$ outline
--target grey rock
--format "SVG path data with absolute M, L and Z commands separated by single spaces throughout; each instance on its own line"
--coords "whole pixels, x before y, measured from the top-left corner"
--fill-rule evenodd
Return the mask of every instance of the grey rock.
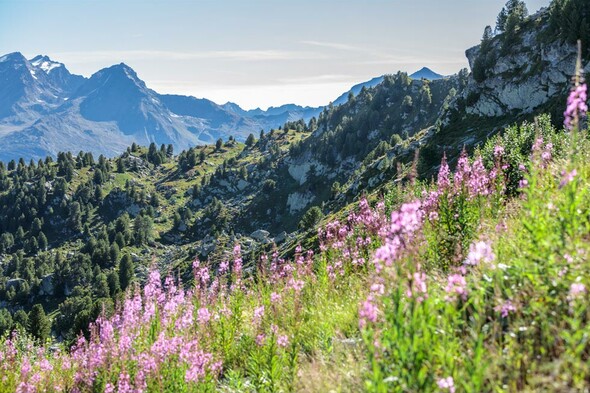
M 309 191 L 304 193 L 296 192 L 289 195 L 287 201 L 287 207 L 292 215 L 293 214 L 298 212 L 306 208 L 316 197 Z
M 265 230 L 260 229 L 258 230 L 257 230 L 251 234 L 250 233 L 250 237 L 260 242 L 267 241 L 270 234 L 269 232 Z
M 287 239 L 287 234 L 284 230 L 283 232 L 279 233 L 273 240 L 275 244 L 279 244 L 283 242 Z
M 6 283 L 6 289 L 9 289 L 14 287 L 16 289 L 20 288 L 23 283 L 24 285 L 25 280 L 21 278 L 15 278 L 13 279 L 9 279 Z
M 42 296 L 53 296 L 55 291 L 53 280 L 54 276 L 53 274 L 49 274 L 45 276 L 42 279 L 39 291 L 39 295 Z

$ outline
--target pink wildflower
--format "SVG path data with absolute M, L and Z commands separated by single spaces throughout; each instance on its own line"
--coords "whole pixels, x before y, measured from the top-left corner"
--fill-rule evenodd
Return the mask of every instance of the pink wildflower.
M 566 128 L 570 130 L 578 126 L 579 120 L 584 117 L 585 117 L 588 110 L 587 101 L 587 85 L 583 83 L 574 87 L 571 91 L 567 101 L 567 107 L 564 113 L 565 120 L 564 124 Z
M 447 280 L 448 282 L 445 291 L 448 293 L 447 300 L 453 300 L 459 297 L 463 300 L 466 300 L 468 291 L 467 290 L 467 285 L 465 277 L 459 274 L 453 274 L 449 275 Z
M 450 172 L 446 157 L 446 154 L 443 154 L 443 156 L 442 160 L 438 174 L 437 184 L 440 190 L 441 189 L 445 189 L 450 186 L 450 182 L 449 177 Z
M 149 301 L 153 300 L 157 301 L 161 301 L 161 277 L 159 272 L 157 269 L 152 269 L 149 274 L 148 281 L 143 290 L 144 294 L 144 299 Z
M 359 326 L 361 329 L 365 327 L 368 322 L 373 323 L 377 322 L 378 314 L 378 309 L 374 303 L 374 299 L 371 294 L 361 305 L 359 313 Z
M 118 383 L 118 387 L 117 389 L 118 393 L 132 393 L 133 389 L 130 383 L 130 378 L 129 374 L 123 372 L 119 374 Z
M 234 257 L 234 266 L 233 264 L 234 272 L 237 277 L 241 277 L 242 273 L 242 268 L 243 260 L 241 256 L 241 248 L 240 243 L 236 244 L 233 251 Z
M 257 336 L 255 341 L 258 346 L 263 346 L 265 344 L 266 338 L 265 334 L 262 333 Z
M 570 299 L 574 299 L 578 298 L 582 296 L 586 293 L 586 288 L 584 284 L 580 283 L 574 283 L 570 285 L 569 295 Z
M 219 270 L 219 274 L 222 275 L 228 272 L 229 270 L 229 263 L 228 261 L 224 261 L 220 263 Z
M 264 316 L 265 312 L 265 308 L 263 304 L 262 306 L 259 307 L 254 309 L 254 311 L 253 320 L 254 324 L 259 324 Z
M 271 303 L 275 304 L 281 300 L 281 296 L 280 294 L 276 292 L 272 292 L 270 295 L 270 299 Z
M 478 242 L 473 244 L 470 247 L 469 253 L 464 263 L 466 265 L 476 265 L 483 261 L 488 263 L 493 261 L 496 258 L 489 244 L 483 241 Z
M 291 278 L 288 283 L 291 288 L 296 292 L 300 292 L 303 288 L 305 284 L 306 283 L 302 280 L 298 280 Z
M 21 377 L 26 377 L 29 373 L 31 370 L 31 364 L 28 358 L 29 357 L 25 357 L 22 362 L 21 364 L 21 368 L 20 373 L 21 373 Z
M 381 270 L 381 262 L 384 262 L 386 266 L 391 266 L 400 256 L 406 247 L 406 243 L 411 240 L 412 236 L 422 225 L 424 212 L 421 208 L 422 205 L 420 201 L 416 201 L 402 205 L 399 211 L 394 211 L 388 224 L 382 228 L 380 235 L 385 238 L 384 244 L 375 253 L 375 260 L 374 262 L 378 272 Z
M 283 348 L 287 347 L 289 343 L 289 339 L 287 335 L 280 335 L 277 339 L 277 345 L 282 348 Z
M 496 312 L 500 312 L 502 318 L 506 318 L 509 314 L 516 311 L 517 310 L 516 308 L 510 300 L 506 300 L 506 301 L 499 305 L 494 308 Z
M 20 382 L 16 389 L 16 393 L 36 393 L 37 391 L 37 389 L 31 384 L 27 382 L 21 381 L 23 382 Z
M 211 318 L 211 314 L 207 308 L 205 307 L 203 307 L 199 309 L 197 313 L 197 320 L 198 320 L 200 324 L 204 324 L 208 323 Z
M 410 298 L 414 298 L 420 303 L 424 301 L 428 297 L 426 279 L 426 275 L 422 272 L 418 271 L 409 276 L 409 280 L 410 280 L 406 294 Z
M 457 165 L 454 176 L 454 185 L 456 189 L 461 189 L 470 176 L 471 169 L 467 155 L 467 153 L 464 148 L 458 160 Z
M 454 381 L 452 376 L 450 376 L 446 378 L 442 378 L 438 379 L 437 384 L 440 389 L 447 390 L 451 393 L 455 393 L 455 388 Z
M 489 192 L 489 181 L 487 172 L 483 164 L 482 156 L 478 156 L 473 163 L 471 170 L 468 177 L 468 184 L 469 196 L 472 198 L 481 195 L 487 195 Z
M 499 158 L 503 156 L 505 151 L 504 147 L 500 145 L 496 145 L 494 148 L 494 153 L 493 153 L 495 158 Z
M 381 283 L 373 283 L 370 288 L 371 292 L 376 294 L 379 295 L 383 295 L 385 291 L 385 286 Z
M 570 172 L 563 171 L 561 174 L 562 175 L 562 179 L 559 186 L 560 189 L 564 187 L 571 182 L 572 182 L 577 175 L 577 171 L 578 170 L 574 169 Z

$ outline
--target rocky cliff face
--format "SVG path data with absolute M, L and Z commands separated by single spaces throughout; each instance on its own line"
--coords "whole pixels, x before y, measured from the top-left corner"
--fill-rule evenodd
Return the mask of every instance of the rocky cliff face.
M 507 47 L 502 36 L 495 37 L 491 42 L 490 48 L 483 55 L 481 45 L 468 49 L 466 53 L 471 70 L 475 71 L 477 59 L 481 56 L 485 56 L 485 80 L 478 82 L 471 77 L 468 87 L 463 93 L 463 97 L 467 102 L 466 113 L 479 116 L 490 117 L 502 116 L 508 114 L 514 115 L 532 113 L 546 104 L 553 98 L 567 92 L 575 67 L 577 52 L 575 45 L 568 44 L 547 36 L 548 18 L 548 10 L 541 10 L 526 21 L 517 34 L 515 43 Z M 584 66 L 586 71 L 590 73 L 590 62 Z

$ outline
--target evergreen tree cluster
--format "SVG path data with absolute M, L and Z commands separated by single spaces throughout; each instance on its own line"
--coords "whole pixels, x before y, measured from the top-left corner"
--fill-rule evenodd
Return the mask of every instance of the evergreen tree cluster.
M 584 49 L 583 54 L 586 58 L 590 58 L 590 3 L 586 0 L 553 0 L 550 7 L 550 25 L 551 33 L 555 34 L 565 41 L 574 44 L 577 40 L 581 40 Z
M 103 214 L 104 204 L 103 187 L 110 179 L 114 162 L 120 162 L 122 158 L 112 162 L 101 155 L 96 162 L 91 153 L 80 153 L 75 157 L 69 153 L 59 153 L 55 162 L 50 158 L 27 164 L 22 160 L 9 162 L 7 166 L 0 162 L 0 301 L 9 305 L 0 311 L 0 334 L 16 328 L 27 331 L 40 340 L 46 339 L 51 329 L 68 340 L 88 327 L 88 322 L 104 310 L 112 309 L 116 297 L 134 279 L 133 262 L 129 263 L 128 246 L 141 247 L 153 241 L 153 206 L 158 204 L 157 194 L 151 196 L 129 184 L 125 194 L 143 202 L 144 210 L 133 220 L 126 213 L 115 219 Z M 52 327 L 41 302 L 48 302 L 58 308 L 58 317 L 54 319 Z M 77 241 L 82 241 L 83 247 L 70 247 Z M 80 171 L 87 173 L 83 180 L 76 174 Z

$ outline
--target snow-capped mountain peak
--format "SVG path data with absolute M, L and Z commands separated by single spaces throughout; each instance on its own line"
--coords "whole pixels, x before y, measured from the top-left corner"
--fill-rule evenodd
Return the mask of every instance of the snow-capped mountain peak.
M 55 69 L 64 66 L 62 63 L 56 62 L 52 60 L 47 56 L 39 55 L 30 60 L 32 66 L 39 69 L 48 74 Z

